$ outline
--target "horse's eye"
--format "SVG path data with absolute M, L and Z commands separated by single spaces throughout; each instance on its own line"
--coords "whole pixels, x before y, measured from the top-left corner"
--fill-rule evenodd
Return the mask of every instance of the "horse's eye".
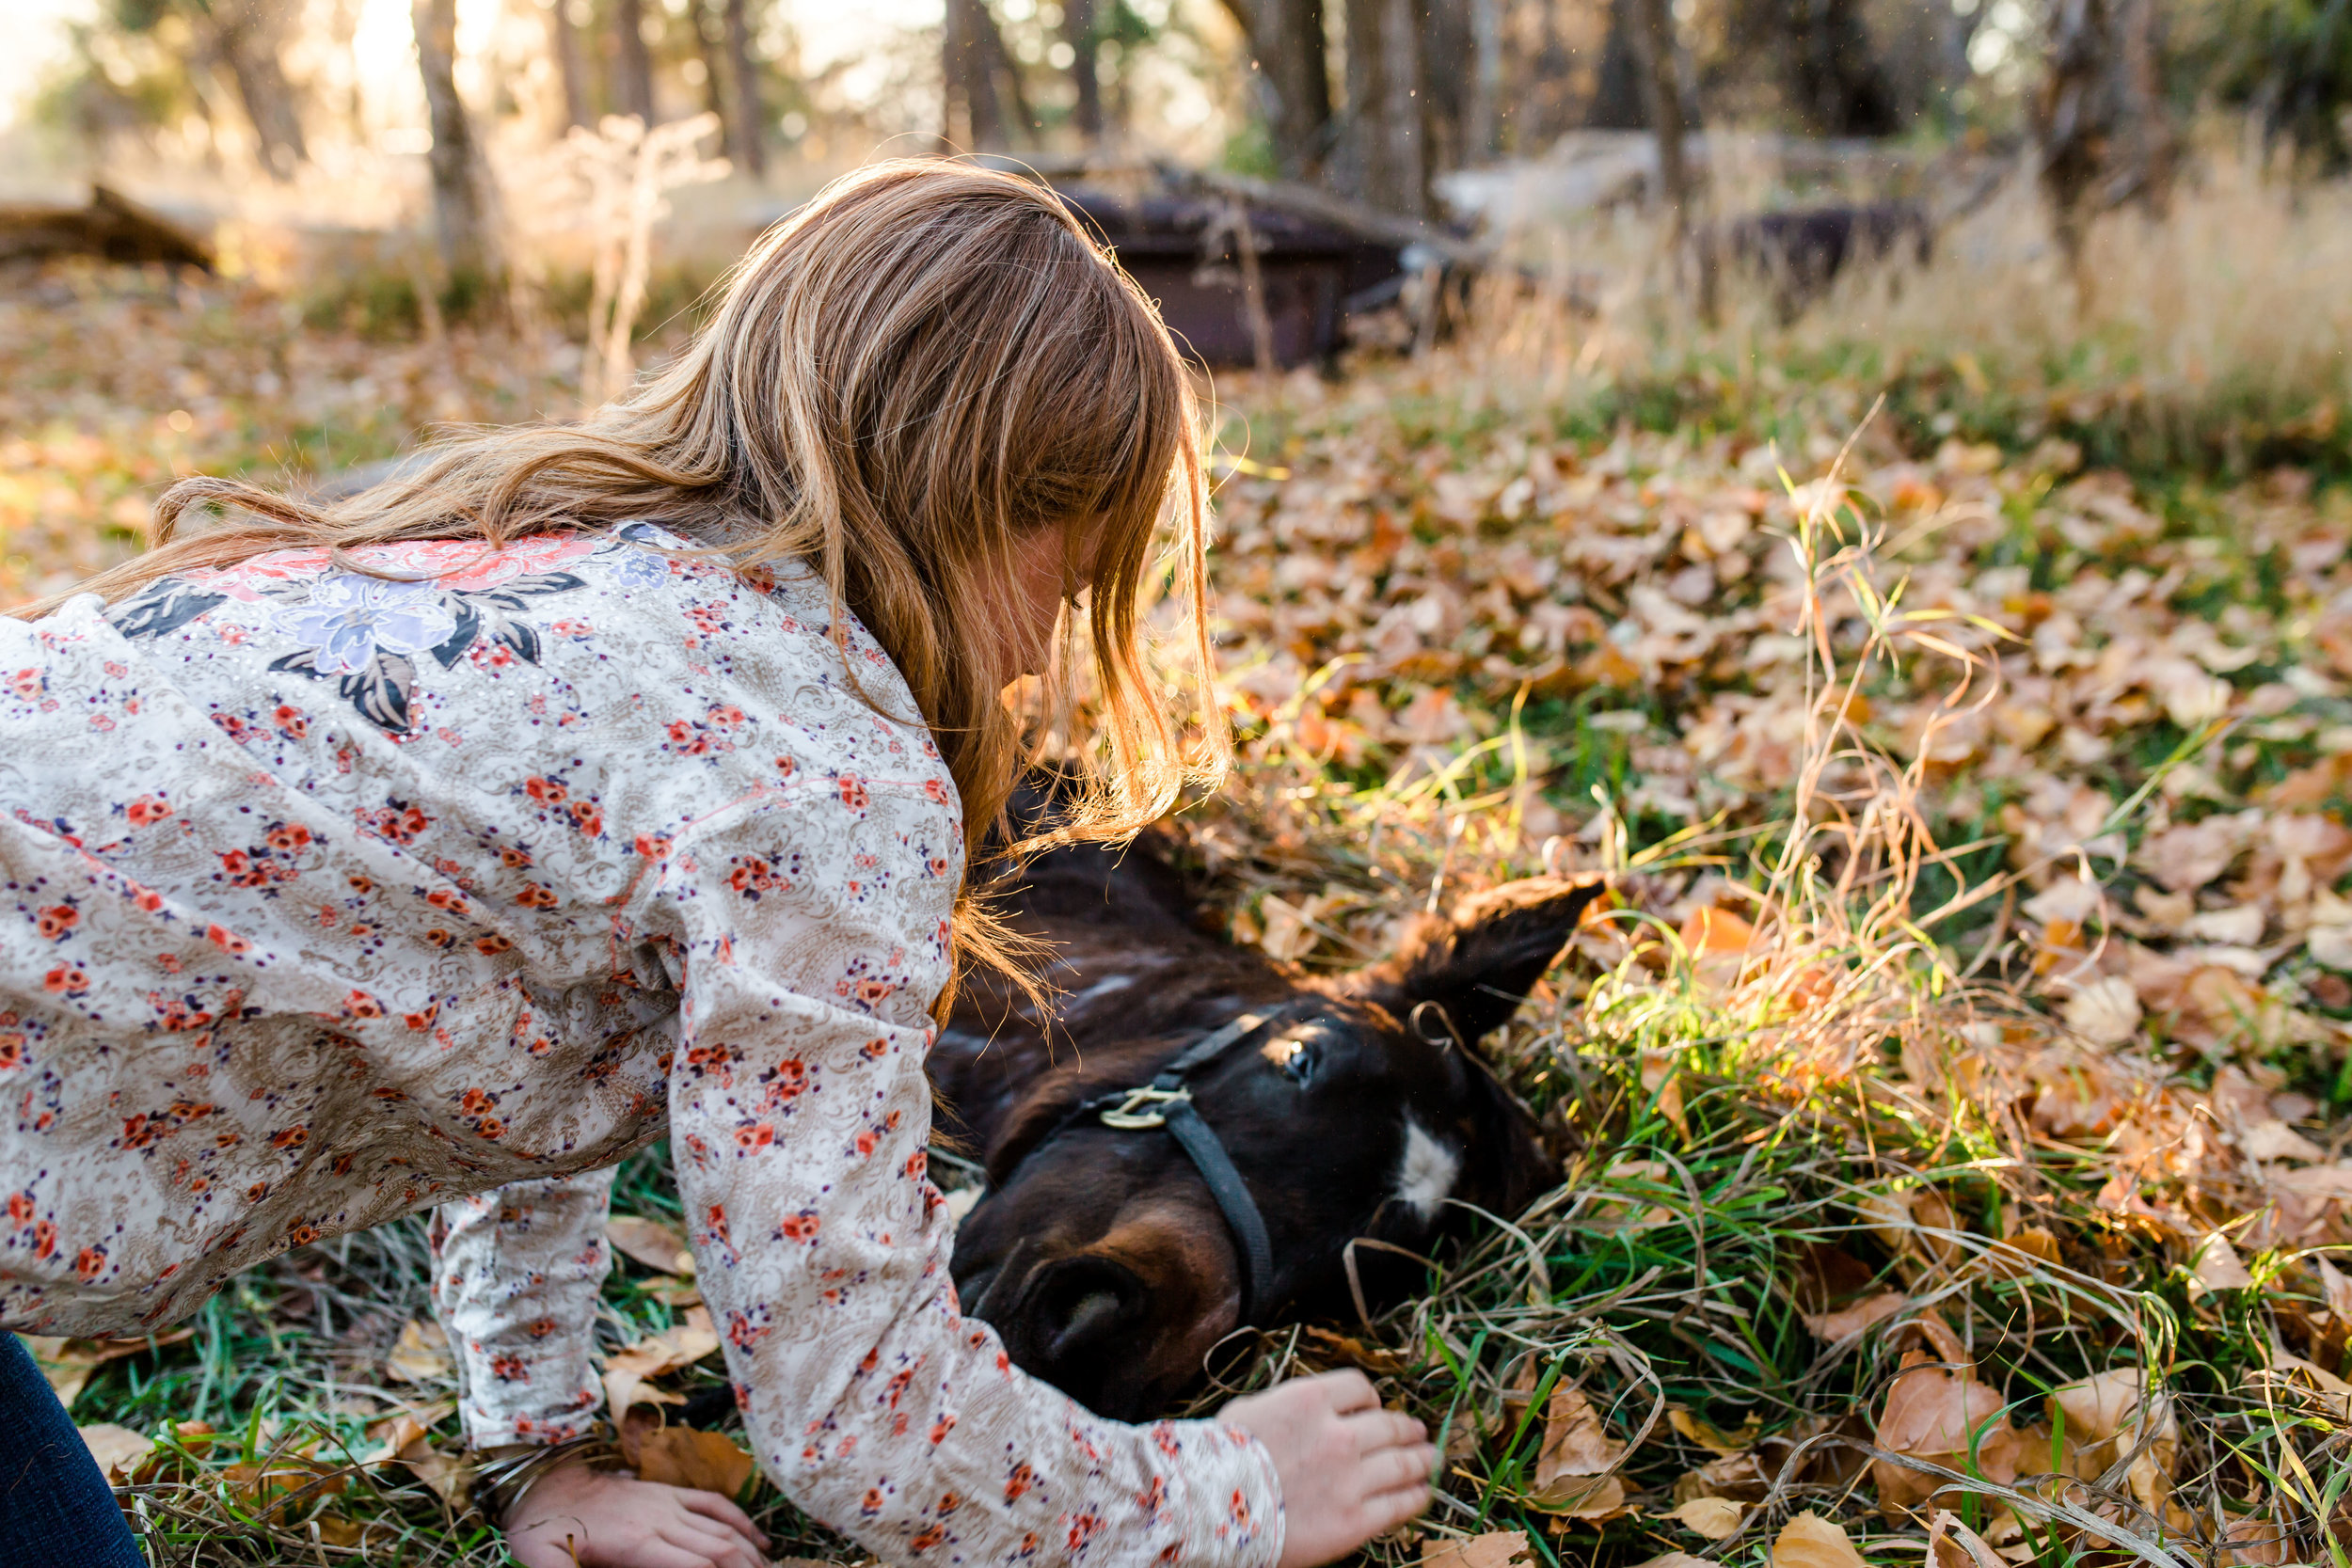
M 1262 1055 L 1295 1083 L 1303 1086 L 1311 1079 L 1316 1062 L 1316 1053 L 1306 1040 L 1295 1038 L 1273 1040 L 1262 1049 Z

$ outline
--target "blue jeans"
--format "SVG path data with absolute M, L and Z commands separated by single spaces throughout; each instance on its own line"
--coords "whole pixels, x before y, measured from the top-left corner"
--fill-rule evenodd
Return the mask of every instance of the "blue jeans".
M 146 1568 L 146 1559 L 135 1543 L 105 1479 L 27 1351 L 13 1334 L 0 1331 L 0 1564 L 8 1568 Z

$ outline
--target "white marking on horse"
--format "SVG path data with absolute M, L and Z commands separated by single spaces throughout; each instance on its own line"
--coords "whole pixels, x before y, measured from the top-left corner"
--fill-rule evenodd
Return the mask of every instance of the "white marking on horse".
M 1069 1006 L 1073 1008 L 1082 1006 L 1102 996 L 1128 988 L 1135 983 L 1136 976 L 1129 974 L 1114 974 L 1096 982 L 1070 998 Z
M 1408 1115 L 1406 1119 L 1406 1143 L 1393 1195 L 1414 1210 L 1424 1224 L 1434 1219 L 1452 1191 L 1459 1174 L 1460 1161 L 1456 1153 L 1432 1135 Z

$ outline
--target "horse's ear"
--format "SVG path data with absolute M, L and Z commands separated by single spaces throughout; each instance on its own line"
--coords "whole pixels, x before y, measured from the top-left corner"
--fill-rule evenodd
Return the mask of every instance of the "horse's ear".
M 1426 1003 L 1443 1010 L 1445 1024 L 1425 1018 L 1424 1035 L 1448 1027 L 1463 1044 L 1473 1046 L 1487 1033 L 1508 1020 L 1573 934 L 1582 913 L 1606 889 L 1600 878 L 1534 878 L 1508 883 L 1463 900 L 1448 919 L 1426 915 L 1415 923 L 1392 958 L 1349 975 L 1343 988 L 1407 1020 Z

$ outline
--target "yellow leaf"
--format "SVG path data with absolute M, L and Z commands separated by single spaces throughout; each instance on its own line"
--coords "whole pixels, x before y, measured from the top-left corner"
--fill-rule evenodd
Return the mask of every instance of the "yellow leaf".
M 1839 1526 L 1809 1511 L 1793 1517 L 1775 1539 L 1769 1560 L 1769 1568 L 1866 1568 L 1865 1560 Z
M 453 1361 L 443 1331 L 436 1324 L 422 1320 L 412 1320 L 404 1325 L 392 1352 L 385 1357 L 384 1367 L 388 1375 L 408 1383 L 421 1384 L 442 1381 L 453 1373 Z
M 639 1439 L 637 1471 L 642 1480 L 734 1497 L 739 1493 L 756 1467 L 753 1456 L 722 1433 L 680 1427 L 645 1433 Z
M 1762 1433 L 1761 1417 L 1751 1413 L 1738 1432 L 1728 1433 L 1701 1418 L 1688 1409 L 1678 1405 L 1669 1407 L 1667 1414 L 1670 1426 L 1677 1433 L 1720 1456 L 1735 1456 L 1746 1454 Z
M 1738 1502 L 1726 1498 L 1708 1497 L 1689 1499 L 1665 1515 L 1677 1519 L 1687 1528 L 1708 1541 L 1720 1541 L 1727 1538 L 1739 1531 L 1745 1511 Z

